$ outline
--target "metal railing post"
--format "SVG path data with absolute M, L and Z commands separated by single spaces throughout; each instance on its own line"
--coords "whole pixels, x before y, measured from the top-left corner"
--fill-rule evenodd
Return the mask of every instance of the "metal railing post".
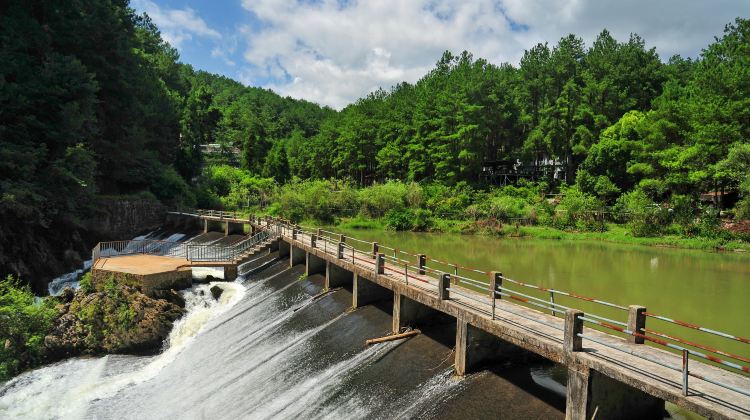
M 501 291 L 502 283 L 502 273 L 494 271 L 490 273 L 490 285 L 489 289 L 492 306 L 492 319 L 495 320 L 496 304 L 496 299 L 500 299 L 502 297 L 497 294 Z
M 552 290 L 549 291 L 550 298 L 549 298 L 551 310 L 551 314 L 554 316 L 556 316 L 556 312 L 554 304 L 555 304 L 554 295 L 554 291 Z
M 689 352 L 687 349 L 683 349 L 682 352 L 682 392 L 683 396 L 688 396 L 688 388 L 689 366 Z

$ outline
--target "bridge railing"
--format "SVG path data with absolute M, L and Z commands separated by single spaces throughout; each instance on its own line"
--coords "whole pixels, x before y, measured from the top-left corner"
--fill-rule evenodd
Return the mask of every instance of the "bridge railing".
M 721 381 L 699 375 L 688 368 L 688 360 L 693 357 L 744 375 L 750 373 L 750 367 L 740 363 L 750 363 L 750 358 L 645 327 L 647 318 L 652 318 L 689 329 L 721 337 L 740 343 L 750 344 L 750 339 L 649 312 L 637 305 L 626 306 L 567 291 L 550 288 L 519 281 L 497 272 L 490 272 L 430 258 L 422 254 L 412 253 L 373 242 L 369 242 L 325 230 L 299 226 L 287 220 L 270 218 L 257 219 L 251 216 L 258 223 L 277 233 L 299 240 L 311 242 L 314 234 L 317 247 L 358 263 L 366 262 L 370 265 L 376 255 L 389 263 L 382 268 L 385 274 L 417 287 L 428 285 L 440 287 L 443 280 L 449 280 L 446 290 L 476 303 L 475 309 L 485 312 L 494 319 L 499 311 L 505 311 L 558 330 L 563 330 L 563 324 L 553 322 L 542 317 L 533 317 L 504 305 L 496 305 L 497 300 L 515 303 L 534 310 L 557 317 L 564 316 L 567 311 L 576 311 L 572 305 L 564 305 L 555 300 L 563 297 L 571 302 L 586 302 L 594 312 L 581 313 L 579 319 L 601 331 L 608 332 L 623 339 L 623 345 L 613 345 L 581 331 L 577 336 L 656 363 L 683 373 L 683 394 L 688 395 L 688 377 L 695 377 L 750 397 L 750 390 L 741 389 Z M 681 353 L 683 358 L 682 366 L 673 366 L 636 351 L 628 344 L 642 344 L 647 341 L 654 346 Z M 469 291 L 488 291 L 488 295 L 480 296 Z M 612 319 L 619 318 L 618 314 L 625 314 L 626 320 Z M 521 292 L 519 288 L 530 289 L 534 292 Z M 597 306 L 607 310 L 596 310 Z M 432 293 L 435 288 L 428 288 Z

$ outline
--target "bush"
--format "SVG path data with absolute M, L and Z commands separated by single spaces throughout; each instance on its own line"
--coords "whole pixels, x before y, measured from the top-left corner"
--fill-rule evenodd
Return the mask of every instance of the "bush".
M 359 190 L 360 210 L 363 215 L 371 217 L 381 217 L 391 210 L 401 210 L 406 208 L 408 187 L 400 181 L 390 181 L 384 184 L 376 184 L 370 187 Z
M 46 350 L 44 344 L 44 338 L 51 329 L 53 320 L 57 313 L 52 298 L 42 299 L 38 301 L 28 286 L 21 286 L 10 276 L 5 279 L 0 280 L 0 381 L 8 379 L 26 369 L 38 366 L 46 360 Z
M 555 215 L 552 220 L 553 226 L 564 229 L 567 228 L 572 228 L 580 230 L 601 231 L 606 229 L 603 219 L 603 205 L 597 198 L 582 191 L 576 186 L 562 188 L 563 197 L 555 210 Z
M 354 214 L 357 208 L 357 193 L 350 185 L 341 181 L 330 180 L 310 180 L 306 181 L 297 181 L 284 185 L 277 196 L 278 203 L 276 208 L 279 214 L 292 220 L 298 221 L 308 217 L 326 223 L 333 222 L 335 217 Z
M 516 219 L 524 219 L 528 218 L 531 212 L 532 208 L 527 201 L 522 198 L 515 197 L 507 195 L 503 195 L 498 197 L 494 197 L 490 200 L 488 212 L 488 216 L 504 222 L 510 222 Z
M 622 195 L 618 200 L 616 206 L 617 210 L 627 222 L 628 227 L 633 235 L 638 237 L 653 236 L 661 233 L 670 225 L 670 215 L 668 210 L 663 208 L 650 199 L 644 191 L 638 189 Z
M 384 217 L 386 228 L 398 231 L 428 231 L 435 224 L 432 218 L 432 214 L 429 210 L 421 209 L 411 209 L 407 208 L 405 209 L 388 211 Z

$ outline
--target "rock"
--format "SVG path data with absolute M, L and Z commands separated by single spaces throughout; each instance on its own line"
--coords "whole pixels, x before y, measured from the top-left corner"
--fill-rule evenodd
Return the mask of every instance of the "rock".
M 63 290 L 59 295 L 58 297 L 62 303 L 70 303 L 73 299 L 75 295 L 75 291 L 71 288 L 66 286 Z
M 185 308 L 186 302 L 185 300 L 179 293 L 172 289 L 168 290 L 154 290 L 152 293 L 154 298 L 159 299 L 165 300 L 178 306 L 181 308 Z
M 211 275 L 208 275 L 204 278 L 194 278 L 193 281 L 194 284 L 206 284 L 212 282 L 220 281 L 223 279 L 217 278 Z
M 141 353 L 159 350 L 172 328 L 174 322 L 184 314 L 184 309 L 177 304 L 185 301 L 174 291 L 162 291 L 165 299 L 158 299 L 147 296 L 132 286 L 118 285 L 115 290 L 86 293 L 79 290 L 69 304 L 59 305 L 61 309 L 60 314 L 54 321 L 51 331 L 45 338 L 45 345 L 52 356 L 64 357 L 85 354 L 120 353 Z
M 218 300 L 222 294 L 223 293 L 223 289 L 220 287 L 216 285 L 212 287 L 211 286 L 210 291 L 211 293 L 214 298 L 214 299 Z

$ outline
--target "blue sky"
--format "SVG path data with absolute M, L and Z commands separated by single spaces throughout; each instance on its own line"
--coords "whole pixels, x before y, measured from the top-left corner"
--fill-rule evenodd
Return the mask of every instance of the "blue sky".
M 340 108 L 380 87 L 387 89 L 402 81 L 414 82 L 430 70 L 444 50 L 467 51 L 492 62 L 517 64 L 524 51 L 540 41 L 554 45 L 563 35 L 574 32 L 590 44 L 604 27 L 620 40 L 626 40 L 631 32 L 639 33 L 665 59 L 674 54 L 694 57 L 722 31 L 725 24 L 739 16 L 750 17 L 750 0 L 567 0 L 242 0 L 189 1 L 185 0 L 131 0 L 131 6 L 150 15 L 166 39 L 180 51 L 182 61 L 204 70 L 225 75 L 248 85 L 270 88 L 282 94 Z

